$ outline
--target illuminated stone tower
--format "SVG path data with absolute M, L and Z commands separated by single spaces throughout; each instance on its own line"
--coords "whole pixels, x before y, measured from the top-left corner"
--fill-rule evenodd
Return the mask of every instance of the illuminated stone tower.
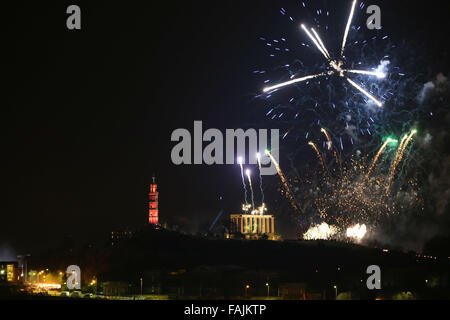
M 158 194 L 156 180 L 154 175 L 152 178 L 152 184 L 150 184 L 149 203 L 149 224 L 155 225 L 158 224 Z

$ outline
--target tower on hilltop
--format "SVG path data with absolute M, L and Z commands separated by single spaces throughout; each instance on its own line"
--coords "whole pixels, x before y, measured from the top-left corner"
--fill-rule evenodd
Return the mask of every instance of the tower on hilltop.
M 153 175 L 152 179 L 152 183 L 150 184 L 149 203 L 149 224 L 156 225 L 158 224 L 158 194 L 156 180 L 155 176 Z

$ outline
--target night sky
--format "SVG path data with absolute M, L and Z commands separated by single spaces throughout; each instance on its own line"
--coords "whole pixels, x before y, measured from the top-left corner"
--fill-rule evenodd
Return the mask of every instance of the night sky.
M 242 198 L 240 176 L 235 166 L 174 166 L 169 158 L 172 144 L 169 137 L 174 129 L 185 128 L 193 132 L 193 120 L 202 120 L 205 128 L 267 127 L 260 103 L 252 98 L 262 89 L 251 73 L 267 60 L 267 53 L 258 38 L 270 32 L 283 33 L 277 27 L 282 1 L 245 0 L 241 1 L 180 1 L 164 4 L 153 1 L 23 1 L 2 8 L 3 33 L 2 50 L 6 55 L 2 62 L 2 74 L 8 84 L 3 93 L 7 100 L 2 109 L 2 169 L 3 195 L 0 228 L 0 243 L 21 252 L 59 246 L 66 235 L 72 235 L 78 243 L 107 240 L 108 232 L 125 226 L 138 227 L 147 221 L 147 195 L 152 174 L 157 174 L 160 196 L 160 219 L 184 221 L 194 229 L 205 221 L 212 221 L 223 204 L 228 211 L 238 211 Z M 448 33 L 443 27 L 449 7 L 447 1 L 427 1 L 420 5 L 410 1 L 367 1 L 381 6 L 383 27 L 392 38 L 419 41 L 432 52 L 439 52 L 439 41 L 447 41 Z M 80 5 L 82 13 L 82 31 L 69 31 L 66 27 L 66 7 L 71 4 Z M 448 75 L 448 59 L 440 52 L 434 62 Z M 318 0 L 332 11 L 339 2 L 348 10 L 351 1 L 326 1 Z M 278 183 L 278 177 L 267 177 L 267 183 Z

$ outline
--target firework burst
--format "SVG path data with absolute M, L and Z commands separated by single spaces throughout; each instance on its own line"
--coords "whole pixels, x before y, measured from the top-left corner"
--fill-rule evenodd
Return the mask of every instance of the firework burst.
M 354 0 L 352 6 L 344 35 L 340 57 L 336 59 L 332 58 L 319 35 L 314 28 L 311 28 L 311 33 L 303 23 L 301 27 L 317 48 L 322 53 L 328 64 L 328 68 L 326 71 L 319 74 L 311 75 L 299 78 L 264 88 L 262 92 L 269 93 L 273 93 L 274 91 L 287 86 L 304 81 L 321 77 L 329 76 L 336 74 L 345 79 L 355 88 L 367 97 L 379 107 L 383 107 L 383 103 L 380 100 L 376 98 L 366 90 L 349 78 L 347 76 L 348 73 L 362 74 L 379 78 L 385 78 L 386 76 L 385 72 L 379 71 L 359 70 L 347 69 L 342 66 L 345 64 L 345 58 L 344 54 L 349 30 L 351 25 L 357 1 Z
M 422 201 L 415 179 L 409 179 L 406 184 L 398 185 L 394 192 L 386 193 L 392 183 L 392 168 L 397 167 L 402 160 L 407 145 L 417 131 L 413 130 L 409 135 L 405 135 L 392 161 L 391 169 L 388 170 L 390 154 L 386 155 L 384 165 L 377 167 L 376 164 L 389 144 L 394 143 L 395 139 L 390 138 L 386 140 L 373 160 L 368 162 L 367 157 L 354 157 L 339 170 L 332 171 L 330 175 L 314 183 L 317 192 L 313 195 L 309 194 L 305 197 L 314 197 L 314 206 L 318 213 L 320 218 L 342 229 L 349 228 L 360 223 L 376 227 L 383 219 L 391 217 L 416 206 Z M 312 185 L 312 179 L 305 183 Z
M 381 223 L 390 223 L 402 215 L 419 213 L 424 207 L 422 183 L 418 183 L 419 175 L 413 164 L 417 162 L 417 151 L 411 147 L 416 131 L 410 131 L 402 137 L 401 133 L 417 126 L 416 120 L 425 113 L 434 115 L 425 109 L 420 110 L 414 100 L 422 86 L 417 84 L 415 58 L 405 58 L 404 50 L 398 50 L 382 30 L 371 31 L 371 39 L 365 39 L 363 33 L 364 27 L 357 24 L 358 1 L 352 0 L 342 37 L 328 32 L 337 29 L 330 26 L 331 11 L 313 8 L 308 1 L 301 2 L 303 11 L 308 11 L 309 26 L 283 8 L 279 11 L 288 20 L 297 40 L 299 31 L 306 36 L 307 41 L 292 45 L 287 36 L 271 40 L 267 37 L 260 38 L 267 44 L 270 57 L 277 65 L 271 70 L 258 70 L 253 73 L 257 76 L 265 77 L 263 93 L 256 96 L 264 102 L 266 118 L 283 130 L 283 156 L 289 160 L 290 168 L 284 167 L 285 174 L 277 165 L 283 187 L 280 191 L 291 203 L 291 207 L 285 206 L 296 220 L 302 235 L 309 229 L 317 234 L 318 229 L 312 229 L 324 223 L 340 230 L 332 239 L 359 241 L 371 236 Z M 317 56 L 305 54 L 304 50 L 314 50 Z M 410 72 L 401 71 L 398 65 L 401 60 L 402 67 Z M 359 7 L 362 11 L 365 5 L 360 1 Z M 301 47 L 302 53 L 294 50 Z M 351 235 L 345 235 L 348 229 Z

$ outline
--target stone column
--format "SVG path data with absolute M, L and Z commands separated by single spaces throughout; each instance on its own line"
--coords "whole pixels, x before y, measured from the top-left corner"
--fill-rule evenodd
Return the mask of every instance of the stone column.
M 247 217 L 243 217 L 243 226 L 244 234 L 248 233 L 248 224 Z
M 259 216 L 258 218 L 259 220 L 260 232 L 262 235 L 263 231 L 263 220 L 261 216 Z
M 275 233 L 274 226 L 274 217 L 271 217 L 271 229 L 273 230 L 271 230 L 273 234 Z
M 264 228 L 263 232 L 266 233 L 267 233 L 267 228 L 266 219 L 264 216 L 263 221 L 263 230 Z
M 259 217 L 257 216 L 255 216 L 256 231 L 256 233 L 259 233 L 259 226 L 260 228 Z
M 261 216 L 258 216 L 259 224 L 259 233 L 263 234 L 261 233 L 263 233 L 263 223 L 262 219 L 263 220 Z
M 262 219 L 263 220 L 261 216 L 258 217 L 259 221 L 259 225 L 260 229 L 259 232 L 262 233 L 263 233 L 263 223 Z
M 242 234 L 242 226 L 243 220 L 242 222 L 242 217 L 237 218 L 239 219 L 239 230 Z

